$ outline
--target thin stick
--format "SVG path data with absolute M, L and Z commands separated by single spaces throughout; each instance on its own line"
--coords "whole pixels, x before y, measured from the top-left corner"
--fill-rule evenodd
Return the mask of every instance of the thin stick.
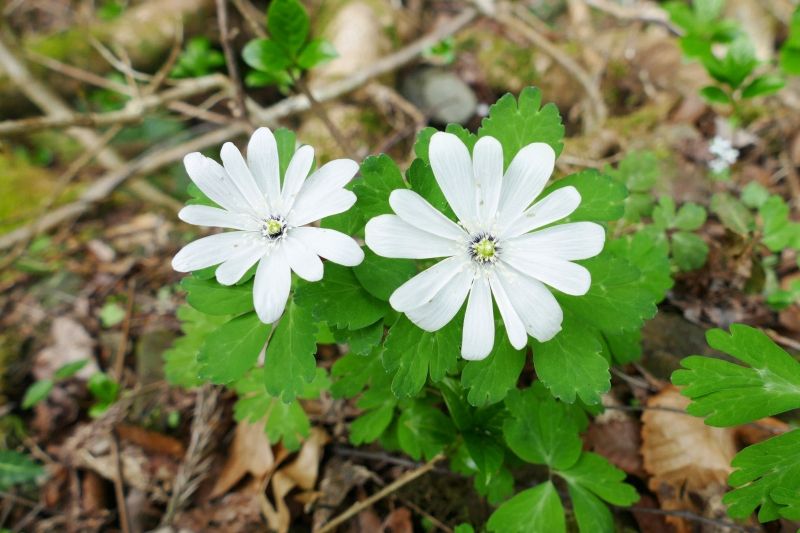
M 245 95 L 239 74 L 237 62 L 232 45 L 228 25 L 227 0 L 216 0 L 217 14 L 221 44 L 225 58 L 230 80 L 233 85 L 235 98 L 234 97 L 233 114 L 235 118 L 249 122 L 245 100 Z
M 114 458 L 117 474 L 113 480 L 114 489 L 119 515 L 120 526 L 123 533 L 130 533 L 130 525 L 125 497 L 125 492 L 123 478 L 123 473 L 121 457 L 119 451 L 119 444 L 116 432 L 112 429 L 110 437 L 111 453 Z
M 331 520 L 321 527 L 318 533 L 326 533 L 334 530 L 335 528 L 363 510 L 409 483 L 432 470 L 437 462 L 443 459 L 444 455 L 438 455 L 417 469 L 407 472 L 393 482 L 371 496 L 354 504 L 341 514 Z
M 129 340 L 130 328 L 134 308 L 135 290 L 135 280 L 131 279 L 128 284 L 126 313 L 123 323 L 121 335 L 114 364 L 114 376 L 117 382 L 122 383 L 124 368 L 125 357 L 127 350 Z
M 266 38 L 267 34 L 259 22 L 259 19 L 263 16 L 259 10 L 248 0 L 233 0 L 233 2 L 240 14 L 250 28 L 251 32 L 258 38 Z
M 697 522 L 720 527 L 724 527 L 734 531 L 740 531 L 748 533 L 753 533 L 760 530 L 740 525 L 735 523 L 723 520 L 708 518 L 689 511 L 679 510 L 668 510 L 646 507 L 617 507 L 617 509 L 634 513 L 639 512 L 669 516 L 674 516 Z

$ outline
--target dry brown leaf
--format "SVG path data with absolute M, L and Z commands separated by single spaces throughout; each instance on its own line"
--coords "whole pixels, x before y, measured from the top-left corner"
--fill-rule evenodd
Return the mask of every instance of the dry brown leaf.
M 149 453 L 165 454 L 179 459 L 183 458 L 185 452 L 185 448 L 181 442 L 173 437 L 137 426 L 125 424 L 118 424 L 116 428 L 117 434 L 123 441 L 127 441 L 137 445 Z
M 383 523 L 381 531 L 383 532 L 400 533 L 413 533 L 412 516 L 410 510 L 404 507 L 400 507 L 393 510 L 386 518 Z
M 707 426 L 702 419 L 686 415 L 685 413 L 656 410 L 646 410 L 642 417 L 642 453 L 645 470 L 653 476 L 650 483 L 651 489 L 661 483 L 684 487 L 690 491 L 699 493 L 714 485 L 725 486 L 728 475 L 732 470 L 730 463 L 736 452 L 734 433 L 732 429 Z M 684 410 L 690 401 L 674 387 L 670 386 L 648 400 L 648 406 Z
M 288 531 L 292 519 L 285 499 L 289 492 L 296 487 L 311 491 L 316 484 L 323 448 L 329 440 L 329 436 L 322 428 L 313 427 L 310 435 L 304 442 L 298 455 L 292 463 L 278 470 L 272 477 L 271 482 L 274 505 L 265 498 L 261 500 L 262 513 L 267 520 L 270 529 L 283 533 Z
M 322 493 L 319 500 L 319 504 L 313 514 L 312 529 L 316 530 L 329 520 L 333 512 L 344 500 L 353 487 L 363 485 L 368 479 L 375 478 L 375 474 L 365 467 L 345 460 L 339 457 L 334 457 L 326 463 L 324 475 L 319 485 Z M 376 514 L 375 519 L 379 528 L 380 522 Z
M 735 428 L 736 437 L 745 445 L 749 445 L 756 444 L 776 435 L 784 433 L 791 429 L 788 423 L 772 417 L 767 417 L 745 425 Z
M 226 493 L 243 478 L 246 474 L 250 474 L 261 482 L 274 470 L 276 463 L 272 448 L 265 432 L 265 422 L 256 423 L 242 422 L 237 424 L 233 440 L 227 455 L 227 459 L 209 497 L 213 499 Z
M 622 411 L 609 409 L 594 419 L 590 425 L 586 434 L 586 441 L 590 449 L 603 456 L 616 466 L 629 474 L 645 477 L 640 453 L 641 443 L 641 430 L 639 421 Z M 604 395 L 604 404 L 614 404 L 619 403 L 609 395 Z
M 652 476 L 647 486 L 657 495 L 663 510 L 686 509 L 705 514 L 712 512 L 716 515 L 716 511 L 707 504 L 726 489 L 728 475 L 732 470 L 730 463 L 736 452 L 734 430 L 727 428 L 716 428 L 705 425 L 702 419 L 690 416 L 685 413 L 651 409 L 645 411 L 642 417 L 642 453 L 644 468 Z M 664 408 L 684 411 L 689 402 L 688 398 L 682 396 L 676 387 L 670 386 L 648 400 L 647 406 L 651 408 Z M 678 532 L 690 531 L 688 523 L 679 518 L 671 517 L 667 520 L 675 526 Z M 703 509 L 697 509 L 691 495 L 697 496 L 703 503 Z

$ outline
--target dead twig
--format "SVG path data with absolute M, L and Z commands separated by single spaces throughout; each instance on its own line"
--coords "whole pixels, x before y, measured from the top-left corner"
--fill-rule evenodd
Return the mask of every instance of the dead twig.
M 253 5 L 249 0 L 233 0 L 234 5 L 250 28 L 251 32 L 258 38 L 266 38 L 267 34 L 259 21 L 264 17 L 260 10 Z
M 344 154 L 354 159 L 358 158 L 346 138 L 330 118 L 323 105 L 314 96 L 311 89 L 301 77 L 298 76 L 293 78 L 294 85 L 299 89 L 300 93 L 307 97 L 312 113 L 313 111 L 323 123 Z
M 113 369 L 116 381 L 121 384 L 124 370 L 124 365 L 129 339 L 131 322 L 134 308 L 135 292 L 135 279 L 130 279 L 128 284 L 127 299 L 127 303 L 125 315 L 122 326 L 122 330 Z
M 252 130 L 252 125 L 249 121 L 245 99 L 245 95 L 240 76 L 238 70 L 237 59 L 231 43 L 232 37 L 229 30 L 228 23 L 227 0 L 216 0 L 217 15 L 220 32 L 220 39 L 230 80 L 234 90 L 234 103 L 232 107 L 233 116 L 239 120 L 245 121 Z
M 646 507 L 632 507 L 628 508 L 620 507 L 616 507 L 616 509 L 634 513 L 639 512 L 669 516 L 673 516 L 686 519 L 692 521 L 714 526 L 726 528 L 731 531 L 740 531 L 748 533 L 757 533 L 760 529 L 744 526 L 724 520 L 708 518 L 689 511 L 679 510 L 669 510 Z
M 110 435 L 111 453 L 113 457 L 116 470 L 116 474 L 113 480 L 114 489 L 119 515 L 120 527 L 123 533 L 130 533 L 130 525 L 125 497 L 125 493 L 122 463 L 119 451 L 119 444 L 116 432 L 112 430 Z
M 328 522 L 319 529 L 318 533 L 326 533 L 332 531 L 338 526 L 368 507 L 416 479 L 429 472 L 434 468 L 436 463 L 445 457 L 441 454 L 436 456 L 423 465 L 411 471 L 405 473 L 396 480 L 371 496 L 361 501 L 355 503 L 342 513 Z
M 682 30 L 673 24 L 671 22 L 667 13 L 662 9 L 656 5 L 648 2 L 640 2 L 633 6 L 629 7 L 606 0 L 584 0 L 587 5 L 623 21 L 637 21 L 656 24 L 663 26 L 672 34 L 678 36 L 683 34 Z

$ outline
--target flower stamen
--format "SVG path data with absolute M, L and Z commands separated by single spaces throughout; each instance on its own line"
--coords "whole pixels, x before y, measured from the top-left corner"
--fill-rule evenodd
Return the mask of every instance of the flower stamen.
M 470 257 L 479 264 L 489 264 L 493 263 L 497 260 L 500 249 L 496 237 L 490 234 L 484 233 L 479 233 L 471 238 L 468 250 Z
M 272 240 L 280 239 L 286 232 L 286 223 L 283 217 L 279 215 L 275 216 L 271 216 L 262 222 L 260 232 L 263 237 Z

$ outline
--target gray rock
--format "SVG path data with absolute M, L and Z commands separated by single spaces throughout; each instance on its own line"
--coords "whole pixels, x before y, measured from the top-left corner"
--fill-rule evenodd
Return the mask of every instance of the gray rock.
M 402 94 L 434 122 L 441 124 L 455 123 L 464 124 L 474 116 L 477 108 L 477 98 L 471 88 L 455 74 L 447 70 L 438 68 L 425 68 L 412 73 L 404 79 L 401 89 Z

